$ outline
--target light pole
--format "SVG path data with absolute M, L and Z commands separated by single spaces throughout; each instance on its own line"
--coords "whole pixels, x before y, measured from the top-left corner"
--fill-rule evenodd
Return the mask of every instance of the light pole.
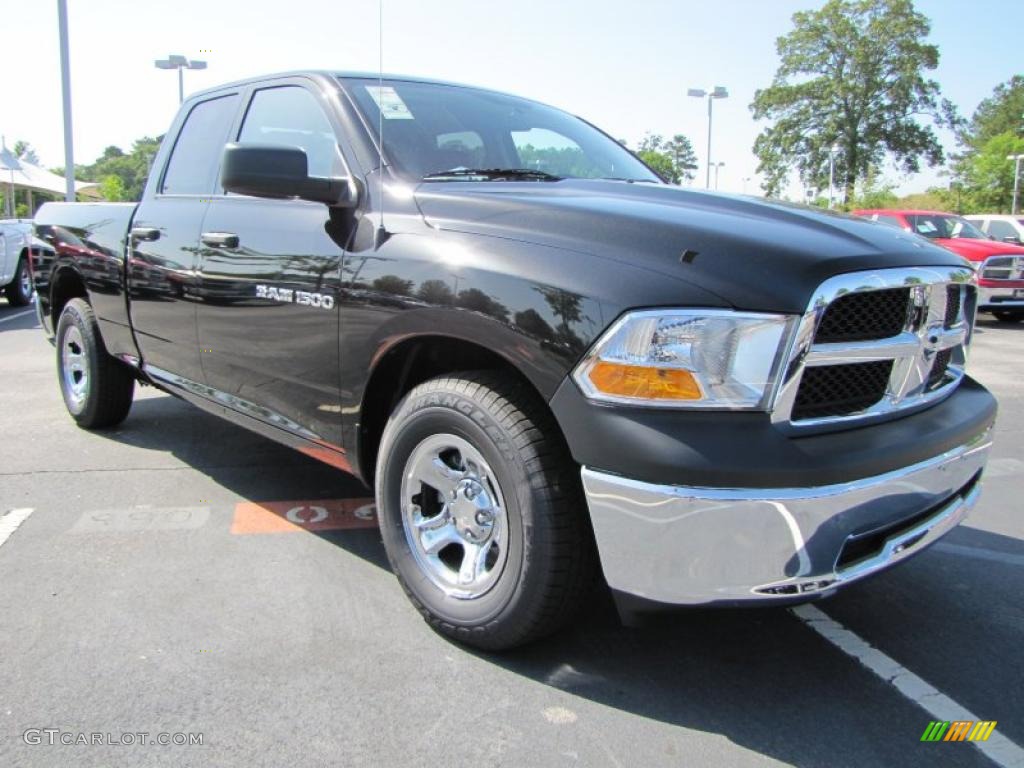
M 719 171 L 722 166 L 723 168 L 726 162 L 722 161 L 711 164 L 715 166 L 715 185 L 714 187 L 717 192 L 719 186 Z
M 836 157 L 840 151 L 838 144 L 833 144 L 829 150 L 829 191 L 828 206 L 831 210 L 834 206 L 834 179 L 835 163 Z
M 156 68 L 166 70 L 177 69 L 178 73 L 179 95 L 179 104 L 183 102 L 183 70 L 188 69 L 199 70 L 206 69 L 207 65 L 207 61 L 193 60 L 189 60 L 184 56 L 171 54 L 167 59 L 154 61 Z
M 64 134 L 66 201 L 75 202 L 75 189 L 71 100 L 70 71 L 67 14 L 66 0 L 57 0 L 62 87 L 63 126 Z
M 1007 155 L 1007 160 L 1014 160 L 1014 179 L 1013 194 L 1011 212 L 1012 215 L 1017 215 L 1018 211 L 1019 186 L 1020 178 L 1020 164 L 1022 159 L 1024 159 L 1024 154 Z
M 725 98 L 729 96 L 727 88 L 720 86 L 716 86 L 712 89 L 698 89 L 692 88 L 688 89 L 688 96 L 699 98 L 707 98 L 708 110 L 707 153 L 707 161 L 706 188 L 710 190 L 711 164 L 712 113 L 712 108 L 713 100 Z
M 747 186 L 750 181 L 752 181 L 752 177 L 745 177 L 742 179 L 743 187 L 743 194 L 746 195 L 747 193 Z

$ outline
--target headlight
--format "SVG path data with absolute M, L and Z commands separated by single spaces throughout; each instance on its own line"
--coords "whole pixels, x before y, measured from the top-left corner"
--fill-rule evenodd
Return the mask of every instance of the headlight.
M 599 340 L 574 372 L 575 380 L 590 399 L 640 405 L 685 408 L 765 409 L 782 359 L 781 351 L 790 323 L 787 316 L 705 309 L 683 310 L 668 309 L 630 312 L 614 324 Z

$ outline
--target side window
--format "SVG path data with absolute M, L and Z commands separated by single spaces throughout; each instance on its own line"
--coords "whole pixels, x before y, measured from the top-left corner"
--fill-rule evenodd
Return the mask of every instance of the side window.
M 280 86 L 256 91 L 246 114 L 238 140 L 243 143 L 261 143 L 283 145 L 302 148 L 307 154 L 309 176 L 330 177 L 340 174 L 341 164 L 335 133 L 327 117 L 312 93 L 299 86 Z
M 174 145 L 161 187 L 162 194 L 196 195 L 209 194 L 213 192 L 220 160 L 238 101 L 237 93 L 197 103 L 190 111 Z
M 989 235 L 998 240 L 1003 240 L 1006 238 L 1017 238 L 1018 234 L 1012 225 L 1008 222 L 1000 220 L 994 220 L 990 222 L 987 231 Z
M 519 157 L 519 166 L 562 176 L 592 177 L 600 175 L 601 171 L 588 161 L 579 145 L 570 139 L 554 131 L 544 128 L 533 128 L 523 131 L 511 131 L 511 136 Z

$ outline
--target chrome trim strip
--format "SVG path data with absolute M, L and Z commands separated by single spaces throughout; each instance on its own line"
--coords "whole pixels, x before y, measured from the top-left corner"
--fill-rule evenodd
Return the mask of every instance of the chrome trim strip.
M 951 328 L 945 328 L 947 285 L 976 286 L 975 271 L 969 267 L 917 267 L 888 269 L 842 274 L 825 281 L 812 298 L 795 334 L 771 411 L 772 422 L 797 431 L 832 425 L 869 423 L 936 403 L 953 392 L 962 378 L 977 306 L 977 291 L 961 289 L 960 313 Z M 832 365 L 892 359 L 894 363 L 885 395 L 878 403 L 857 413 L 793 421 L 792 416 L 804 370 L 808 366 Z M 825 312 L 834 301 L 847 294 L 903 287 L 912 289 L 915 311 L 910 311 L 900 335 L 887 339 L 859 342 L 815 343 L 814 339 Z M 947 369 L 947 382 L 932 390 L 926 390 L 935 354 L 948 349 L 954 350 Z
M 960 522 L 979 497 L 977 484 L 963 497 L 956 496 L 985 466 L 991 443 L 991 427 L 968 442 L 931 459 L 884 474 L 845 483 L 805 488 L 767 489 L 700 488 L 646 483 L 583 467 L 581 474 L 605 577 L 612 588 L 661 602 L 677 604 L 777 600 L 808 592 L 828 591 L 883 569 L 928 546 Z M 891 537 L 876 555 L 845 568 L 835 568 L 844 544 L 851 538 L 913 517 L 939 504 L 944 505 L 926 520 Z

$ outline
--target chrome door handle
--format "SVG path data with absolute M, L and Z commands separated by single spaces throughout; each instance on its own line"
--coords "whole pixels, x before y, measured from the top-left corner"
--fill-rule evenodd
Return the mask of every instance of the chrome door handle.
M 155 227 L 150 227 L 140 226 L 131 228 L 130 233 L 132 239 L 138 241 L 154 241 L 160 239 L 161 233 L 159 229 Z
M 201 242 L 205 245 L 216 248 L 237 248 L 239 245 L 239 239 L 238 234 L 221 232 L 206 232 L 201 234 Z

